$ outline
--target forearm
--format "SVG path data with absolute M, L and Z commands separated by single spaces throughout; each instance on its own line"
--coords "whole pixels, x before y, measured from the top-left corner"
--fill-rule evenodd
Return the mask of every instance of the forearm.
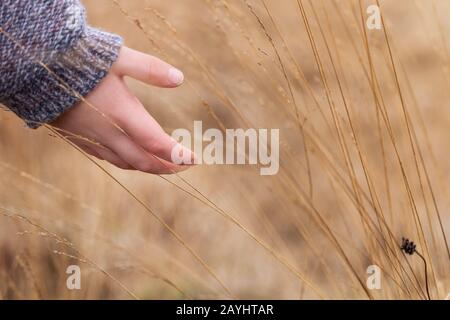
M 106 76 L 112 64 L 116 60 L 121 44 L 121 39 L 117 36 L 100 31 L 87 26 L 83 7 L 78 0 L 58 0 L 54 1 L 38 0 L 3 0 L 0 4 L 0 27 L 5 31 L 0 33 L 0 101 L 22 118 L 32 127 L 37 127 L 39 123 L 46 123 L 55 119 L 79 100 L 79 95 L 85 96 Z M 49 70 L 43 67 L 42 62 Z

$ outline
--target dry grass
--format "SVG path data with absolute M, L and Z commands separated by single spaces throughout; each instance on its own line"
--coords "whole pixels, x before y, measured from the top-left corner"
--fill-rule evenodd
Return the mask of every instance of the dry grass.
M 368 31 L 363 26 L 366 6 L 378 1 L 340 0 L 288 0 L 281 4 L 266 0 L 220 0 L 158 1 L 85 0 L 92 24 L 122 34 L 128 46 L 160 56 L 185 71 L 187 82 L 177 90 L 161 90 L 130 81 L 134 91 L 167 131 L 183 127 L 191 129 L 194 120 L 202 120 L 205 128 L 280 128 L 280 170 L 277 175 L 261 177 L 256 166 L 200 166 L 180 175 L 160 177 L 122 171 L 89 158 L 48 125 L 33 133 L 7 112 L 1 112 L 0 142 L 0 195 L 0 298 L 189 298 L 267 298 L 428 299 L 443 299 L 450 290 L 450 231 L 448 182 L 450 169 L 448 145 L 450 60 L 445 30 L 450 27 L 446 17 L 450 7 L 447 1 L 380 0 L 384 29 Z M 66 287 L 66 267 L 74 263 L 82 268 L 82 290 L 69 292 Z M 366 268 L 374 263 L 383 270 L 382 290 L 366 289 Z M 403 235 L 415 241 L 428 270 L 418 254 L 407 256 L 399 249 Z

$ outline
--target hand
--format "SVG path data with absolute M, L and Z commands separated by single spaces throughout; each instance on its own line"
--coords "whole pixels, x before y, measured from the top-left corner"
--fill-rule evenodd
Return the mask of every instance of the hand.
M 129 89 L 124 81 L 124 77 L 128 76 L 149 84 L 160 87 L 171 88 L 181 85 L 184 78 L 182 73 L 170 65 L 157 58 L 123 47 L 117 60 L 113 65 L 109 73 L 93 91 L 85 97 L 87 103 L 82 101 L 55 120 L 52 125 L 60 129 L 65 136 L 69 133 L 80 137 L 70 136 L 70 140 L 86 152 L 100 159 L 105 160 L 122 169 L 130 169 L 157 174 L 163 174 L 176 172 L 187 169 L 191 165 L 177 165 L 171 162 L 172 149 L 178 143 L 164 132 L 162 128 L 146 110 L 137 98 Z M 190 150 L 183 148 L 182 153 L 193 160 L 189 163 L 194 163 L 194 155 Z

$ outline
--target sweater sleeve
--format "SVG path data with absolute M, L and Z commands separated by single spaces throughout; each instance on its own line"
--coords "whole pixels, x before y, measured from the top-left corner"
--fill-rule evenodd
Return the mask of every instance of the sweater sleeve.
M 86 96 L 106 76 L 112 64 L 117 58 L 122 42 L 121 37 L 87 26 L 84 8 L 78 0 L 0 0 L 0 102 L 6 106 L 24 120 L 29 127 L 36 128 L 39 124 L 51 122 L 79 101 L 79 95 Z

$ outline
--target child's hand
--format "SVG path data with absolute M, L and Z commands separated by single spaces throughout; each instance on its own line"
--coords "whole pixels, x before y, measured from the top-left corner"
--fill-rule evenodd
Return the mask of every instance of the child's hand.
M 69 138 L 77 145 L 88 153 L 100 159 L 105 160 L 123 169 L 134 169 L 155 174 L 171 173 L 189 168 L 189 165 L 176 165 L 171 162 L 171 152 L 176 143 L 160 126 L 147 111 L 125 84 L 124 77 L 128 76 L 149 84 L 166 88 L 172 88 L 181 85 L 183 81 L 183 74 L 172 66 L 154 57 L 123 47 L 118 58 L 109 73 L 95 89 L 86 97 L 87 101 L 105 115 L 105 117 L 84 102 L 79 103 L 52 123 L 55 127 L 99 143 L 97 145 L 86 140 L 77 138 Z M 190 150 L 182 149 L 193 158 L 193 154 Z M 113 123 L 119 126 L 126 134 L 120 131 Z

